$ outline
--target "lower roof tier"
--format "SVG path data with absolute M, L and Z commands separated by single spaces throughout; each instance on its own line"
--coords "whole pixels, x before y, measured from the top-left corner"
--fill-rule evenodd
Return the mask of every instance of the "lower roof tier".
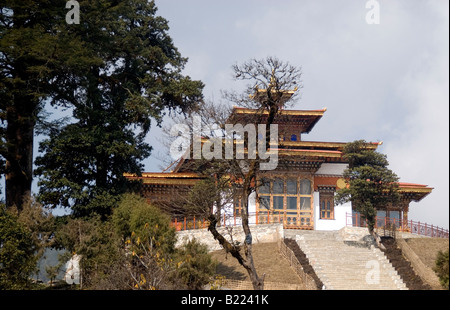
M 124 176 L 131 181 L 141 181 L 144 185 L 165 187 L 166 186 L 186 186 L 190 187 L 195 185 L 200 180 L 204 178 L 200 175 L 192 172 L 186 172 L 178 173 L 174 172 L 164 173 L 165 172 L 158 173 L 144 172 L 140 177 L 134 174 L 124 173 Z M 404 198 L 413 201 L 419 201 L 432 192 L 433 188 L 422 184 L 399 182 L 399 191 Z M 327 178 L 323 176 L 318 176 L 316 184 L 313 185 L 316 191 L 316 187 L 323 185 L 325 179 L 327 179 L 325 183 L 330 186 L 334 187 L 337 183 L 343 180 L 337 176 Z M 338 188 L 341 186 L 336 186 Z

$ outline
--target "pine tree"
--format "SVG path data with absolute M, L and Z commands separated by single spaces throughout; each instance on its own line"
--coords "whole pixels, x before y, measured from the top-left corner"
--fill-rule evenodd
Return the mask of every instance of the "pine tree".
M 15 206 L 20 210 L 24 202 L 31 194 L 34 131 L 45 101 L 52 93 L 59 96 L 67 90 L 68 86 L 63 79 L 56 79 L 66 74 L 63 64 L 68 57 L 68 51 L 79 48 L 74 40 L 68 40 L 62 28 L 66 26 L 63 18 L 65 9 L 61 2 L 56 0 L 39 1 L 23 0 L 7 0 L 1 2 L 0 7 L 0 156 L 0 173 L 5 174 L 6 184 L 6 204 L 8 208 Z
M 151 148 L 145 141 L 153 118 L 158 125 L 167 111 L 185 112 L 196 107 L 197 103 L 202 100 L 202 83 L 181 74 L 187 59 L 181 56 L 168 34 L 168 22 L 156 14 L 157 9 L 153 1 L 135 0 L 131 1 L 80 1 L 80 25 L 70 25 L 70 32 L 83 48 L 72 57 L 71 63 L 76 63 L 79 67 L 67 74 L 77 85 L 74 92 L 67 96 L 55 98 L 53 103 L 72 108 L 74 122 L 61 128 L 52 130 L 49 138 L 40 145 L 40 152 L 45 153 L 36 160 L 37 167 L 36 174 L 40 175 L 40 198 L 44 203 L 72 208 L 76 216 L 88 215 L 93 212 L 103 215 L 109 215 L 117 196 L 126 190 L 123 172 L 141 173 L 143 159 L 149 156 Z
M 377 210 L 385 210 L 388 205 L 395 204 L 400 198 L 398 191 L 398 176 L 386 166 L 389 166 L 386 155 L 382 154 L 371 149 L 366 148 L 367 143 L 363 139 L 346 144 L 343 151 L 344 157 L 349 163 L 348 167 L 344 172 L 344 177 L 349 185 L 345 188 L 338 190 L 335 199 L 338 205 L 340 204 L 351 201 L 353 209 L 361 214 L 367 222 L 369 233 L 375 237 L 378 243 L 379 239 L 374 230 Z

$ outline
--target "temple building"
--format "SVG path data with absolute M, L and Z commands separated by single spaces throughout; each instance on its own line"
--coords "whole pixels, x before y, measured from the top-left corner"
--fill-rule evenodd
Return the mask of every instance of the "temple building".
M 343 157 L 342 151 L 346 143 L 336 142 L 307 141 L 304 136 L 309 133 L 326 112 L 326 108 L 317 110 L 288 110 L 280 108 L 272 124 L 278 124 L 278 163 L 275 169 L 262 173 L 258 177 L 263 185 L 250 195 L 249 202 L 250 223 L 257 224 L 281 221 L 285 228 L 316 230 L 337 230 L 349 224 L 353 210 L 350 202 L 342 205 L 335 205 L 334 199 L 335 191 L 347 185 L 342 175 L 348 164 Z M 144 173 L 140 176 L 125 174 L 128 179 L 142 181 L 142 195 L 147 198 L 148 202 L 156 204 L 167 201 L 181 192 L 187 192 L 202 177 L 190 170 L 189 162 L 194 160 L 191 155 L 180 158 L 174 165 L 172 172 Z M 408 183 L 399 183 L 399 190 L 402 196 L 402 202 L 394 206 L 388 206 L 383 210 L 378 210 L 379 215 L 406 221 L 411 201 L 420 201 L 431 192 L 432 188 L 425 185 Z M 239 107 L 234 107 L 229 119 L 232 124 L 264 123 L 269 112 Z M 240 212 L 240 203 L 236 200 L 227 212 L 236 220 Z M 382 142 L 373 142 L 366 145 L 368 149 L 376 150 Z M 255 100 L 261 100 L 262 95 L 258 90 L 255 95 Z M 286 92 L 284 101 L 289 99 L 291 92 Z

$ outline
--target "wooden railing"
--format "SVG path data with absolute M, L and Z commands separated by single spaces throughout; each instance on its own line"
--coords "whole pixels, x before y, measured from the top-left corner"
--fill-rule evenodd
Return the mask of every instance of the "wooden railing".
M 192 216 L 191 217 L 173 218 L 171 222 L 171 226 L 174 227 L 177 231 L 186 230 L 208 228 L 209 222 L 203 218 Z M 258 212 L 253 212 L 248 214 L 249 220 L 249 224 L 266 224 L 283 223 L 283 215 L 277 214 L 277 216 L 266 216 L 263 220 Z M 222 214 L 218 226 L 226 227 L 230 227 L 238 225 L 241 225 L 242 221 L 241 216 L 236 214 Z
M 406 221 L 397 218 L 381 217 L 376 217 L 375 226 L 376 229 L 394 229 L 395 231 L 408 232 L 415 234 L 420 235 L 431 237 L 445 238 L 449 238 L 449 230 L 436 226 L 425 223 L 418 222 L 410 220 Z M 367 227 L 367 223 L 362 215 L 358 213 L 346 213 L 346 222 L 347 226 L 360 227 Z
M 276 224 L 280 223 L 283 224 L 284 228 L 303 228 L 297 224 L 301 222 L 299 216 L 292 215 L 285 211 L 271 211 L 269 212 L 250 212 L 248 216 L 249 220 L 249 224 Z M 177 231 L 186 230 L 207 228 L 209 223 L 208 221 L 203 218 L 193 216 L 189 217 L 183 217 L 173 218 L 170 225 L 175 228 Z M 235 214 L 222 214 L 218 226 L 226 227 L 230 227 L 242 224 L 242 219 L 239 214 L 233 213 Z M 312 229 L 312 225 L 303 227 L 306 229 Z M 293 220 L 293 217 L 297 217 L 297 221 Z
M 287 246 L 283 240 L 280 240 L 279 245 L 279 250 L 282 256 L 284 256 L 296 273 L 301 279 L 307 290 L 318 290 L 317 285 L 314 279 L 308 274 L 304 271 L 303 267 L 299 261 L 298 260 L 293 251 Z

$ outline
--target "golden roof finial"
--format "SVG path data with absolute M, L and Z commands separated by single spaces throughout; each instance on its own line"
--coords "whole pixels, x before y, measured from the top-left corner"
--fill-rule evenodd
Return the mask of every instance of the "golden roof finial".
M 274 69 L 273 67 L 271 76 L 270 80 L 269 87 L 275 87 L 276 83 L 275 72 L 275 67 Z

